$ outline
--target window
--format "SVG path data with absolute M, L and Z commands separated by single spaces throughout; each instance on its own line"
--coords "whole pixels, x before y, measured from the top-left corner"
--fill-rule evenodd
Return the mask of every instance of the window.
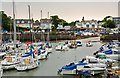
M 30 23 L 30 21 L 27 22 Z
M 88 59 L 89 63 L 98 63 L 97 59 Z
M 89 25 L 87 23 L 86 27 L 89 28 Z
M 21 23 L 24 23 L 24 21 L 21 21 Z
M 17 21 L 18 25 L 20 22 L 21 21 Z
M 92 24 L 92 28 L 95 28 L 95 26 L 96 25 Z

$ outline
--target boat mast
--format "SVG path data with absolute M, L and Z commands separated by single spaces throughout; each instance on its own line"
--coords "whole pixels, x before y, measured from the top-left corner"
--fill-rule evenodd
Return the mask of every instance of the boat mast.
M 32 20 L 30 20 L 31 16 L 30 18 L 30 5 L 28 5 L 29 16 L 29 20 L 30 32 L 30 40 L 32 43 L 32 34 L 31 30 L 32 30 L 31 24 Z
M 2 44 L 2 32 L 0 32 L 0 39 L 0 44 Z M 0 20 L 0 31 L 2 30 L 1 24 L 2 26 L 1 22 L 2 24 L 2 20 Z
M 48 27 L 49 25 L 48 30 L 48 43 L 50 40 L 49 34 L 50 28 L 50 22 L 48 21 Z M 49 21 L 49 11 L 48 13 L 48 19 Z
M 14 33 L 14 44 L 16 44 L 16 29 L 15 16 L 15 7 L 14 9 L 15 5 L 14 7 L 15 3 L 14 5 L 14 0 L 13 1 L 13 21 Z

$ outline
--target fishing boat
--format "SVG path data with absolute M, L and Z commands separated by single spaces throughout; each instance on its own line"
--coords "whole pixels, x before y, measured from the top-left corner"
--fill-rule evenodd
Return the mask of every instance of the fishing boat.
M 31 48 L 30 52 L 21 57 L 20 60 L 21 62 L 17 65 L 15 67 L 16 70 L 19 71 L 24 71 L 34 69 L 38 67 L 39 66 L 39 62 L 36 56 L 35 56 L 33 51 L 32 50 Z

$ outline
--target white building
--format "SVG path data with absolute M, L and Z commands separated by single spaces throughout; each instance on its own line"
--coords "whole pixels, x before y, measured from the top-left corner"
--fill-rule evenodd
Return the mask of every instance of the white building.
M 41 19 L 40 22 L 40 28 L 44 30 L 48 30 L 47 29 L 51 30 L 52 28 L 52 23 L 51 19 L 46 19 L 48 18 L 44 19 Z
M 17 28 L 18 27 L 25 28 L 32 28 L 32 19 L 28 20 L 30 19 L 15 19 L 16 23 Z
M 120 17 L 113 17 L 112 19 L 116 24 L 116 28 L 120 28 Z
M 64 29 L 63 25 L 58 24 L 57 30 L 64 30 Z
M 81 30 L 87 30 L 92 31 L 92 30 L 96 31 L 102 28 L 101 27 L 101 26 L 98 25 L 98 21 L 96 20 L 83 20 L 80 22 L 76 22 L 76 25 L 75 26 Z

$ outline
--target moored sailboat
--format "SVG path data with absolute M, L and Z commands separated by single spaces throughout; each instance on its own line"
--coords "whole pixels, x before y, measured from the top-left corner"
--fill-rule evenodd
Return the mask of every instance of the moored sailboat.
M 32 52 L 32 48 L 29 53 L 26 54 L 20 58 L 21 63 L 20 63 L 17 65 L 15 67 L 17 71 L 21 71 L 30 70 L 38 67 L 39 66 L 39 62 L 37 56 L 35 56 L 33 50 Z

